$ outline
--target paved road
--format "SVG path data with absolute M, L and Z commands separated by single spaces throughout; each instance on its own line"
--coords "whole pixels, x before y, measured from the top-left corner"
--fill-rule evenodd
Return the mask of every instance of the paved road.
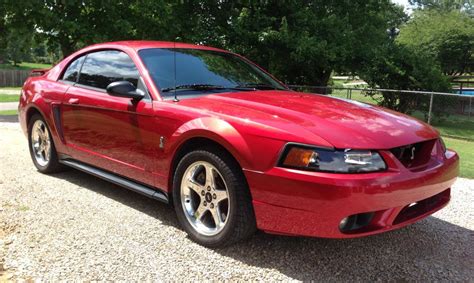
M 0 104 L 0 111 L 9 110 L 17 110 L 18 108 L 18 104 L 20 103 L 16 102 L 3 102 L 1 103 Z
M 407 228 L 371 237 L 348 240 L 337 240 L 274 236 L 260 233 L 248 241 L 220 250 L 211 250 L 194 244 L 178 226 L 173 210 L 167 206 L 93 177 L 74 170 L 50 176 L 43 175 L 34 170 L 28 154 L 26 141 L 16 123 L 0 123 L 0 279 L 39 279 L 56 281 L 61 279 L 100 280 L 198 280 L 203 279 L 286 280 L 345 281 L 474 281 L 474 185 L 472 180 L 460 179 L 453 189 L 453 200 L 447 208 L 424 220 Z

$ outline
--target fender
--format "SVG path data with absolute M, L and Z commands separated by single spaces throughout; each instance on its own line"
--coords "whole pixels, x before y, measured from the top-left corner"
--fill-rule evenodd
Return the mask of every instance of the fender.
M 63 147 L 64 143 L 60 133 L 61 131 L 57 128 L 62 125 L 57 125 L 58 121 L 55 122 L 54 119 L 52 110 L 54 107 L 58 107 L 59 103 L 52 103 L 49 105 L 42 99 L 40 95 L 37 94 L 32 97 L 31 101 L 24 103 L 28 103 L 26 107 L 22 107 L 22 111 L 20 113 L 20 123 L 24 133 L 28 138 L 28 114 L 32 111 L 36 111 L 44 118 L 45 122 L 49 129 L 51 133 L 55 147 L 58 152 L 62 152 L 64 151 Z
M 209 139 L 219 144 L 232 154 L 242 168 L 252 168 L 253 165 L 251 152 L 247 143 L 240 133 L 231 125 L 227 121 L 212 117 L 202 117 L 187 122 L 179 127 L 172 135 L 169 139 L 169 144 L 167 156 L 168 166 L 168 172 L 167 176 L 170 176 L 170 170 L 172 170 L 172 161 L 179 148 L 187 141 L 192 138 L 200 137 Z

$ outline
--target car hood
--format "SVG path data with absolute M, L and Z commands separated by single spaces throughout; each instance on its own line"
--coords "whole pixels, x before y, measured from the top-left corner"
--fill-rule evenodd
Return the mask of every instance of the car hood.
M 215 116 L 220 116 L 227 120 L 238 121 L 247 125 L 255 125 L 256 130 L 252 133 L 259 135 L 266 135 L 270 132 L 274 133 L 273 138 L 296 142 L 304 142 L 310 144 L 320 144 L 321 138 L 336 148 L 369 149 L 387 149 L 435 138 L 439 136 L 438 132 L 425 123 L 403 114 L 383 108 L 350 100 L 315 94 L 309 94 L 290 91 L 251 91 L 209 95 L 182 100 L 180 104 L 189 106 Z

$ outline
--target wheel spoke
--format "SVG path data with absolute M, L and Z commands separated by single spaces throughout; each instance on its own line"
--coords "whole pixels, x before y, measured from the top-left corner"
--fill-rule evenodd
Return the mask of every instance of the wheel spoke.
M 206 165 L 205 167 L 206 173 L 206 182 L 205 186 L 208 187 L 215 188 L 215 180 L 214 173 L 212 167 Z
M 224 222 L 221 218 L 219 206 L 215 206 L 215 208 L 211 209 L 210 210 L 212 217 L 217 228 L 221 227 L 224 223 Z
M 195 211 L 194 216 L 196 219 L 201 220 L 202 216 L 204 215 L 207 210 L 207 207 L 204 206 L 202 202 L 201 202 L 198 207 L 197 207 Z
M 47 158 L 48 157 L 47 159 L 49 159 L 50 151 L 51 153 L 50 148 L 50 143 L 48 140 L 45 144 L 44 149 L 46 153 Z
M 197 183 L 193 180 L 191 179 L 187 179 L 186 182 L 186 186 L 190 189 L 194 191 L 199 195 L 201 195 L 201 193 L 204 189 L 205 188 L 201 185 Z
M 215 201 L 218 203 L 222 201 L 222 200 L 226 200 L 228 197 L 227 191 L 221 190 L 216 190 L 212 193 L 216 195 Z
M 43 131 L 45 141 L 49 141 L 49 133 L 47 129 L 45 128 Z
M 37 150 L 40 148 L 40 143 L 38 141 L 34 141 L 33 144 L 34 149 Z

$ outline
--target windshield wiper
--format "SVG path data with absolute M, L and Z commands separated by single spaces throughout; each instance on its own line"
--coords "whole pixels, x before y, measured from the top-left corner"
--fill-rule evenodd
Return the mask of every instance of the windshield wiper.
M 241 86 L 231 87 L 226 87 L 218 85 L 206 84 L 182 84 L 184 85 L 179 85 L 175 87 L 174 87 L 165 88 L 161 89 L 161 92 L 167 92 L 179 90 L 212 90 L 229 89 L 234 90 L 251 91 L 256 89 L 252 87 Z
M 220 89 L 224 88 L 223 86 L 208 84 L 185 84 L 181 85 L 177 85 L 176 87 L 172 87 L 166 88 L 161 89 L 161 92 L 168 92 L 176 90 L 207 90 Z
M 236 87 L 243 88 L 250 88 L 263 90 L 267 90 L 269 89 L 273 90 L 280 89 L 276 87 L 268 84 L 256 83 L 247 83 L 245 84 L 239 85 Z

